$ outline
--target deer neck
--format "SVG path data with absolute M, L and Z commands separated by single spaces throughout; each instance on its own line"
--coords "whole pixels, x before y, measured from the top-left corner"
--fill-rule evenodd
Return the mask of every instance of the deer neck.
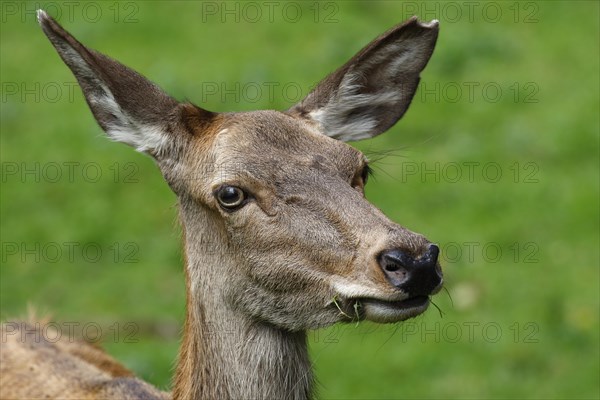
M 187 311 L 182 343 L 174 385 L 173 400 L 206 398 L 233 399 L 249 398 L 256 399 L 305 399 L 311 397 L 312 373 L 307 348 L 306 333 L 285 331 L 267 323 L 256 321 L 236 310 L 224 299 L 225 288 L 232 285 L 224 271 L 239 271 L 232 255 L 227 251 L 226 236 L 224 230 L 210 211 L 193 207 L 189 209 L 182 205 L 181 216 L 184 234 L 184 245 L 186 265 Z

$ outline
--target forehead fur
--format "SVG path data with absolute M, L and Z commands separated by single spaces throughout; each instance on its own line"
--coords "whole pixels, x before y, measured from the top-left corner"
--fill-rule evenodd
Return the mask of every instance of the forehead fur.
M 346 178 L 351 178 L 362 164 L 363 154 L 347 144 L 324 135 L 311 122 L 281 112 L 267 110 L 233 114 L 223 122 L 215 144 L 215 154 L 218 154 L 216 163 L 224 167 L 239 168 L 258 178 L 268 179 L 280 175 L 276 172 L 306 167 L 339 174 Z

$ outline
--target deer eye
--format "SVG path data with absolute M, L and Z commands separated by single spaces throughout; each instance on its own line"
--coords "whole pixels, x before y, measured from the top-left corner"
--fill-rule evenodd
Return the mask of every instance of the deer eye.
M 366 185 L 367 182 L 369 177 L 372 173 L 372 170 L 370 166 L 369 165 L 365 165 L 361 173 L 361 177 L 363 182 L 363 185 Z
M 233 210 L 243 205 L 245 201 L 247 196 L 243 190 L 237 187 L 233 186 L 221 186 L 216 192 L 215 194 L 220 206 L 227 210 Z

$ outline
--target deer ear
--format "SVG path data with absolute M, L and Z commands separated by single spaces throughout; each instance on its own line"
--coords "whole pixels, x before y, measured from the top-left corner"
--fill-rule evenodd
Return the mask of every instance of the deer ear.
M 185 136 L 185 121 L 190 119 L 189 113 L 209 117 L 211 113 L 187 104 L 181 104 L 165 93 L 157 86 L 138 73 L 116 61 L 96 51 L 89 49 L 79 42 L 43 10 L 38 10 L 37 17 L 40 25 L 62 59 L 72 71 L 81 87 L 86 100 L 96 120 L 112 139 L 131 145 L 139 151 L 147 153 L 158 159 L 173 156 L 172 152 L 180 147 L 182 140 Z
M 414 17 L 404 23 L 391 29 L 370 43 L 339 69 L 320 82 L 314 90 L 302 101 L 287 111 L 289 113 L 316 121 L 325 135 L 344 141 L 359 140 L 375 136 L 387 130 L 399 120 L 407 109 L 416 91 L 420 79 L 419 74 L 425 67 L 434 49 L 439 29 L 437 19 L 427 24 L 421 23 Z

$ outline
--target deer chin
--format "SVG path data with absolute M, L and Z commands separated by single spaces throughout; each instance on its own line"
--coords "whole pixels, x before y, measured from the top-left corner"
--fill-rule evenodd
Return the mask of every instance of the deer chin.
M 400 301 L 388 301 L 370 298 L 357 299 L 357 303 L 361 305 L 362 311 L 365 319 L 371 321 L 379 323 L 391 323 L 403 321 L 416 316 L 422 313 L 428 308 L 430 301 L 429 296 L 416 296 Z

